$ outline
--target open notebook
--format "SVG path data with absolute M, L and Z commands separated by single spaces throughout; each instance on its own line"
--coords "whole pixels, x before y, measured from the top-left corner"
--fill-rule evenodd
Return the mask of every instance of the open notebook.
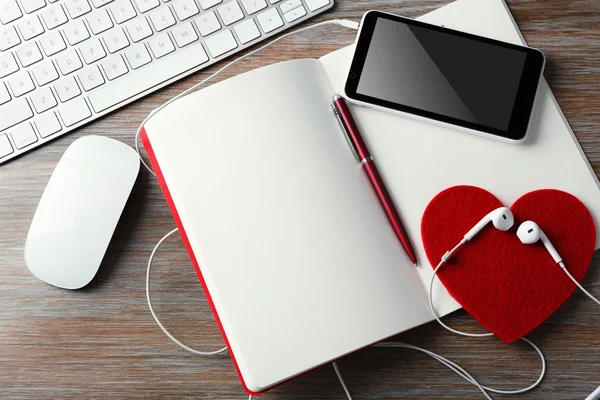
M 341 91 L 353 49 L 347 48 L 318 59 L 306 59 L 271 65 L 227 80 L 190 95 L 161 110 L 146 125 L 142 138 L 247 392 L 256 393 L 320 365 L 433 319 L 428 308 L 427 287 L 432 268 L 414 268 L 395 236 L 368 181 L 351 152 L 331 108 L 332 95 Z M 523 193 L 543 186 L 567 190 L 580 198 L 597 217 L 600 207 L 598 183 L 544 80 L 528 140 L 523 145 L 506 144 L 406 118 L 357 107 L 353 110 L 403 217 L 421 263 L 426 262 L 419 229 L 421 215 L 430 199 L 444 188 L 458 184 L 480 185 L 492 191 L 508 205 Z M 460 0 L 423 17 L 426 21 L 514 42 L 522 40 L 509 12 L 502 0 Z M 434 296 L 443 315 L 459 307 L 442 289 Z

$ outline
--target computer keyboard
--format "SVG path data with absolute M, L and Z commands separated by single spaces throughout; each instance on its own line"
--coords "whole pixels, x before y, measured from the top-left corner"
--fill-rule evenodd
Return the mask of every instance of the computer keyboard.
M 328 9 L 334 4 L 332 0 L 42 0 L 0 0 L 0 164 L 49 141 L 174 81 L 201 69 Z

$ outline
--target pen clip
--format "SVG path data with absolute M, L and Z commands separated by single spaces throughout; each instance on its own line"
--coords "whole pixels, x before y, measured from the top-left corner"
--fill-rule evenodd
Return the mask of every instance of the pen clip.
M 358 153 L 358 151 L 351 138 L 345 123 L 344 122 L 341 116 L 339 111 L 334 103 L 332 107 L 333 107 L 333 112 L 337 118 L 345 137 L 351 150 L 357 161 L 361 160 L 360 159 Z

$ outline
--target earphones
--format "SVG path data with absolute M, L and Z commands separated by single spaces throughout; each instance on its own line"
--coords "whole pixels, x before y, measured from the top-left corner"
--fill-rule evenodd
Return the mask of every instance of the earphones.
M 472 240 L 481 230 L 491 222 L 495 228 L 501 231 L 508 231 L 514 224 L 514 217 L 510 209 L 506 207 L 500 207 L 490 212 L 485 216 L 465 234 L 463 239 L 459 244 L 442 256 L 442 262 L 447 262 L 448 258 L 461 246 L 467 242 Z M 530 221 L 526 221 L 521 224 L 517 230 L 517 236 L 522 243 L 527 245 L 534 244 L 541 241 L 555 262 L 558 264 L 566 271 L 566 267 L 560 255 L 547 236 L 542 230 L 537 223 Z
M 523 244 L 533 244 L 541 240 L 543 244 L 554 260 L 558 265 L 559 263 L 564 270 L 565 267 L 563 262 L 562 264 L 562 258 L 559 254 L 546 235 L 536 223 L 532 221 L 526 221 L 520 225 L 517 231 L 517 235 L 520 240 Z
M 448 330 L 459 335 L 470 337 L 483 337 L 492 336 L 493 333 L 476 334 L 459 331 L 448 326 L 442 322 L 433 305 L 433 284 L 438 271 L 461 246 L 470 241 L 490 223 L 497 229 L 505 232 L 511 229 L 514 224 L 514 216 L 509 208 L 505 207 L 500 207 L 490 212 L 478 222 L 465 234 L 463 238 L 455 247 L 448 251 L 442 256 L 441 260 L 435 269 L 431 278 L 429 288 L 429 303 L 431 311 L 438 323 Z M 551 257 L 562 269 L 565 273 L 587 296 L 600 305 L 600 301 L 589 293 L 571 274 L 567 269 L 565 264 L 562 258 L 547 236 L 543 231 L 538 224 L 533 221 L 526 221 L 521 223 L 517 230 L 517 236 L 521 242 L 526 245 L 531 245 L 541 241 Z M 537 381 L 529 387 L 520 390 L 510 391 L 502 391 L 482 386 L 477 386 L 489 400 L 490 398 L 487 392 L 506 394 L 520 394 L 528 391 L 538 386 L 545 375 L 546 367 L 546 363 L 542 352 L 537 346 L 524 337 L 520 339 L 532 346 L 540 356 L 542 363 L 542 371 Z M 589 398 L 594 398 L 595 395 L 600 395 L 600 387 Z
M 523 244 L 532 244 L 541 240 L 543 244 L 552 257 L 555 262 L 560 265 L 560 266 L 567 276 L 576 284 L 578 288 L 599 305 L 600 305 L 600 301 L 586 290 L 572 275 L 567 269 L 561 257 L 546 235 L 536 223 L 532 221 L 526 221 L 520 225 L 517 231 L 517 235 Z
M 432 294 L 431 290 L 433 286 L 433 282 L 438 270 L 451 256 L 456 250 L 467 242 L 471 240 L 491 222 L 495 228 L 501 231 L 507 231 L 514 225 L 514 217 L 510 209 L 506 207 L 500 207 L 490 212 L 485 216 L 466 233 L 461 241 L 452 249 L 443 255 L 440 262 L 434 271 L 430 284 L 430 308 L 436 318 L 441 325 L 455 333 L 464 334 L 467 336 L 476 337 L 488 336 L 492 334 L 468 334 L 454 330 L 442 323 L 433 307 Z M 600 301 L 589 293 L 572 275 L 567 269 L 565 264 L 562 258 L 547 236 L 543 231 L 538 224 L 533 221 L 526 221 L 521 224 L 517 230 L 517 236 L 522 243 L 526 245 L 536 244 L 540 240 L 552 258 L 562 269 L 566 274 L 587 296 L 600 305 Z
M 466 233 L 461 241 L 453 248 L 445 253 L 442 257 L 440 262 L 434 270 L 430 281 L 429 290 L 429 305 L 431 311 L 438 323 L 446 329 L 452 332 L 463 336 L 472 337 L 485 337 L 492 336 L 494 333 L 486 333 L 478 334 L 459 331 L 448 326 L 442 322 L 433 305 L 433 284 L 438 271 L 461 246 L 471 240 L 491 222 L 494 227 L 501 231 L 508 231 L 514 224 L 514 217 L 510 209 L 506 207 L 500 207 L 490 212 L 478 222 Z
M 509 208 L 505 207 L 501 207 L 494 210 L 489 213 L 483 218 L 472 228 L 464 235 L 464 238 L 469 241 L 475 236 L 490 222 L 492 222 L 493 226 L 497 229 L 501 231 L 507 231 L 513 226 L 514 222 L 514 217 L 512 213 Z

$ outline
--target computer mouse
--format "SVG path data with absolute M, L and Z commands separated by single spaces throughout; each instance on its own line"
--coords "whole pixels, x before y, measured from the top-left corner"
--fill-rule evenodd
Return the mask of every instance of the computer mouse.
M 34 216 L 27 236 L 24 253 L 26 265 L 33 275 L 45 282 L 58 287 L 68 289 L 78 289 L 88 284 L 96 275 L 119 219 L 131 192 L 139 171 L 140 163 L 137 153 L 129 146 L 119 141 L 106 137 L 90 135 L 77 139 L 68 147 L 58 163 L 44 191 Z

